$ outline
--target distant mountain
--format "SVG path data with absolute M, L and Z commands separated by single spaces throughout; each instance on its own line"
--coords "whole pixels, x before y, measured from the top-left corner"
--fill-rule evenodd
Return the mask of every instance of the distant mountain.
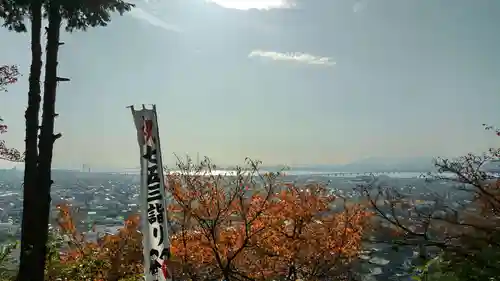
M 15 169 L 24 168 L 24 163 L 16 163 L 1 159 L 0 160 L 0 169 Z
M 493 160 L 491 161 L 486 163 L 482 166 L 483 170 L 489 171 L 490 172 L 499 173 L 500 171 L 500 160 Z
M 361 171 L 365 172 L 369 171 L 373 172 L 384 171 L 411 172 L 425 172 L 434 170 L 433 159 L 428 157 L 410 158 L 384 158 L 374 157 L 357 161 L 343 166 L 343 169 L 355 171 Z
M 435 170 L 434 167 L 432 158 L 425 157 L 415 158 L 392 158 L 372 157 L 353 162 L 348 164 L 340 165 L 310 165 L 296 166 L 292 167 L 292 170 L 302 170 L 322 172 L 330 171 L 343 172 L 390 172 L 388 171 L 397 172 L 426 172 Z

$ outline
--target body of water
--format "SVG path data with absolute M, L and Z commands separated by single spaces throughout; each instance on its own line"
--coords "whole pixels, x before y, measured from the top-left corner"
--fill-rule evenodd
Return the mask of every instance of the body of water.
M 393 178 L 420 178 L 424 177 L 427 173 L 409 172 L 350 172 L 324 171 L 323 172 L 302 170 L 294 170 L 288 171 L 286 170 L 282 172 L 286 176 L 303 176 L 307 177 L 320 176 L 325 177 L 348 178 L 353 178 L 363 176 L 372 176 L 376 177 L 381 176 L 385 176 Z M 218 175 L 235 176 L 237 173 L 237 171 L 231 170 L 214 170 L 209 173 L 214 175 Z M 180 171 L 169 171 L 170 174 L 180 173 Z M 444 174 L 441 176 L 452 176 L 452 174 Z M 266 173 L 268 171 L 259 171 L 262 173 Z

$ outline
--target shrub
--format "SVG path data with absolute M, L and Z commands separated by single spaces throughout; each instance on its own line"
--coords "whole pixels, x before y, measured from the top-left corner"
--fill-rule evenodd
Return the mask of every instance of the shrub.
M 399 231 L 394 240 L 397 244 L 415 246 L 419 248 L 421 262 L 434 258 L 430 251 L 439 252 L 439 264 L 423 272 L 427 280 L 500 280 L 500 267 L 497 261 L 500 257 L 500 180 L 497 175 L 487 172 L 485 165 L 500 158 L 500 149 L 492 149 L 481 155 L 470 154 L 454 159 L 437 159 L 434 164 L 438 170 L 438 175 L 429 175 L 427 179 L 433 181 L 438 180 L 442 183 L 451 184 L 456 188 L 444 194 L 437 191 L 428 190 L 426 206 L 419 205 L 415 197 L 422 194 L 404 195 L 395 188 L 365 186 L 363 190 L 369 201 L 379 217 L 393 228 Z M 499 137 L 500 130 L 485 125 L 486 130 L 494 130 Z
M 298 185 L 284 182 L 279 173 L 260 174 L 256 163 L 250 161 L 248 170 L 239 168 L 237 174 L 232 176 L 217 175 L 211 172 L 212 165 L 206 160 L 200 167 L 189 164 L 179 165 L 181 172 L 168 174 L 168 189 L 171 199 L 168 215 L 172 226 L 170 270 L 176 280 L 213 280 L 223 278 L 227 280 L 297 280 L 325 280 L 335 276 L 339 279 L 347 278 L 352 263 L 358 256 L 364 231 L 369 225 L 371 215 L 364 207 L 354 204 L 340 212 L 333 212 L 330 205 L 343 201 L 331 194 L 325 185 L 317 184 Z M 140 218 L 137 214 L 125 220 L 125 226 L 116 235 L 107 235 L 95 242 L 85 242 L 85 235 L 77 232 L 72 220 L 70 206 L 60 205 L 58 218 L 59 226 L 58 235 L 51 249 L 46 271 L 48 280 L 116 280 L 129 281 L 142 280 L 142 237 L 139 231 Z M 62 243 L 64 237 L 67 242 Z

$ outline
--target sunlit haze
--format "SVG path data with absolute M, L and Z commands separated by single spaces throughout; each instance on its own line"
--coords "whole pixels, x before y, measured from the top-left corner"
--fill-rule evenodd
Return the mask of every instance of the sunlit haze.
M 207 0 L 208 2 L 212 2 L 223 7 L 231 9 L 247 10 L 252 9 L 265 10 L 277 8 L 288 8 L 293 6 L 292 3 L 286 0 Z
M 54 168 L 80 168 L 83 164 L 94 168 L 133 169 L 139 167 L 139 150 L 129 104 L 157 104 L 164 162 L 171 165 L 175 160 L 174 155 L 209 156 L 219 165 L 241 164 L 247 156 L 262 160 L 266 165 L 285 164 L 292 165 L 345 163 L 372 158 L 410 159 L 423 157 L 463 155 L 468 152 L 480 152 L 497 145 L 499 139 L 482 128 L 481 123 L 499 124 L 500 120 L 500 0 L 421 0 L 409 1 L 369 0 L 267 0 L 136 0 L 134 11 L 123 16 L 114 15 L 111 25 L 104 28 L 90 28 L 87 32 L 63 33 L 59 57 L 59 76 L 72 78 L 70 83 L 60 83 L 58 90 L 56 130 L 64 136 L 55 143 Z M 28 80 L 31 57 L 29 34 L 16 34 L 1 28 L 0 64 L 18 64 L 23 75 L 18 83 L 9 87 L 9 92 L 0 94 L 0 115 L 9 126 L 9 132 L 1 136 L 9 145 L 21 149 L 24 145 L 24 112 L 27 102 Z

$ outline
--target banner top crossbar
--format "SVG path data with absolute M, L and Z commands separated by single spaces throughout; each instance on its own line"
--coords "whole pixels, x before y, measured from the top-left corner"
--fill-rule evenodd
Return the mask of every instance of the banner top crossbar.
M 146 105 L 151 106 L 153 110 L 156 110 L 156 104 L 142 104 L 142 109 L 144 110 L 146 109 Z M 128 105 L 130 106 L 126 106 L 126 108 L 130 108 L 133 112 L 135 109 L 134 105 Z

